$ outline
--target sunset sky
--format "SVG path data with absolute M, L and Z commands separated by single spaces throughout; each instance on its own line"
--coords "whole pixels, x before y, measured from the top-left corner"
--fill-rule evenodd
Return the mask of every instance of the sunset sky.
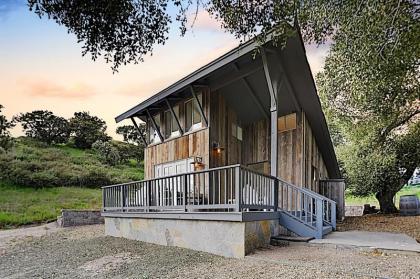
M 163 46 L 156 46 L 152 57 L 146 57 L 144 63 L 121 67 L 119 73 L 113 74 L 108 64 L 100 60 L 93 62 L 89 56 L 81 57 L 81 45 L 77 44 L 75 36 L 67 33 L 65 28 L 48 19 L 41 19 L 28 9 L 25 0 L 0 0 L 0 103 L 5 107 L 4 112 L 9 119 L 19 113 L 40 109 L 52 111 L 56 114 L 68 118 L 76 111 L 87 111 L 102 118 L 107 122 L 109 134 L 115 137 L 116 124 L 113 118 L 167 86 L 233 48 L 239 44 L 233 36 L 221 30 L 218 23 L 211 19 L 204 11 L 200 12 L 193 28 L 183 37 L 179 37 L 179 31 L 176 26 L 172 26 L 168 42 Z M 322 67 L 328 49 L 314 46 L 307 46 L 308 60 L 315 75 Z M 21 127 L 17 126 L 13 131 L 14 136 L 22 135 Z

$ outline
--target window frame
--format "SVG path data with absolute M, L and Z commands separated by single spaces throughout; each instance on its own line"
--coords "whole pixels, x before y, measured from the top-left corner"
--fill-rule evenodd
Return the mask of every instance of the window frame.
M 203 119 L 199 110 L 197 100 L 194 98 L 190 98 L 184 102 L 184 122 L 185 132 L 189 132 L 200 129 L 203 127 Z M 188 121 L 187 112 L 187 106 L 190 102 L 191 104 L 191 116 L 190 114 L 191 120 L 191 125 L 189 128 L 188 125 L 189 125 L 187 121 Z M 197 96 L 198 101 L 202 103 L 203 97 L 202 93 L 198 93 Z M 199 121 L 198 122 L 194 122 L 194 113 L 197 113 L 199 117 Z

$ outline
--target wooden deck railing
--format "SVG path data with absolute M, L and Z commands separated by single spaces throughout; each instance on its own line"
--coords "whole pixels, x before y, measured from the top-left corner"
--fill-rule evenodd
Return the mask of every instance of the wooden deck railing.
M 213 212 L 274 211 L 281 210 L 305 224 L 318 230 L 326 224 L 331 224 L 335 229 L 336 219 L 336 206 L 335 202 L 310 190 L 293 185 L 273 176 L 262 174 L 240 165 L 228 166 L 140 181 L 102 187 L 103 195 L 103 211 L 108 212 L 162 212 L 175 211 L 188 212 L 209 211 Z
M 103 195 L 103 211 L 133 212 L 187 211 L 241 211 L 248 210 L 275 211 L 277 207 L 275 195 L 276 179 L 253 171 L 239 165 L 228 166 L 152 179 L 102 187 Z

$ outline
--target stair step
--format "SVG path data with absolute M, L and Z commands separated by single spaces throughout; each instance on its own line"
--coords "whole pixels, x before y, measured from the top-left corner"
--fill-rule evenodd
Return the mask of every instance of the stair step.
M 307 242 L 313 239 L 314 239 L 314 237 L 310 237 L 294 236 L 278 235 L 279 236 L 275 236 L 271 237 L 271 239 L 284 241 L 297 242 Z
M 289 246 L 290 242 L 288 241 L 275 239 L 271 238 L 270 240 L 270 244 L 273 246 L 277 246 L 284 247 Z

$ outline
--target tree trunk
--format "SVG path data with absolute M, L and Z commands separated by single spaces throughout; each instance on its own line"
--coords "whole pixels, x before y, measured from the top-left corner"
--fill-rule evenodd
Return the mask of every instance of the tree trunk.
M 390 214 L 399 212 L 395 205 L 393 199 L 396 193 L 395 191 L 388 191 L 386 192 L 380 192 L 376 193 L 376 197 L 379 202 L 380 208 L 381 213 L 386 214 Z

